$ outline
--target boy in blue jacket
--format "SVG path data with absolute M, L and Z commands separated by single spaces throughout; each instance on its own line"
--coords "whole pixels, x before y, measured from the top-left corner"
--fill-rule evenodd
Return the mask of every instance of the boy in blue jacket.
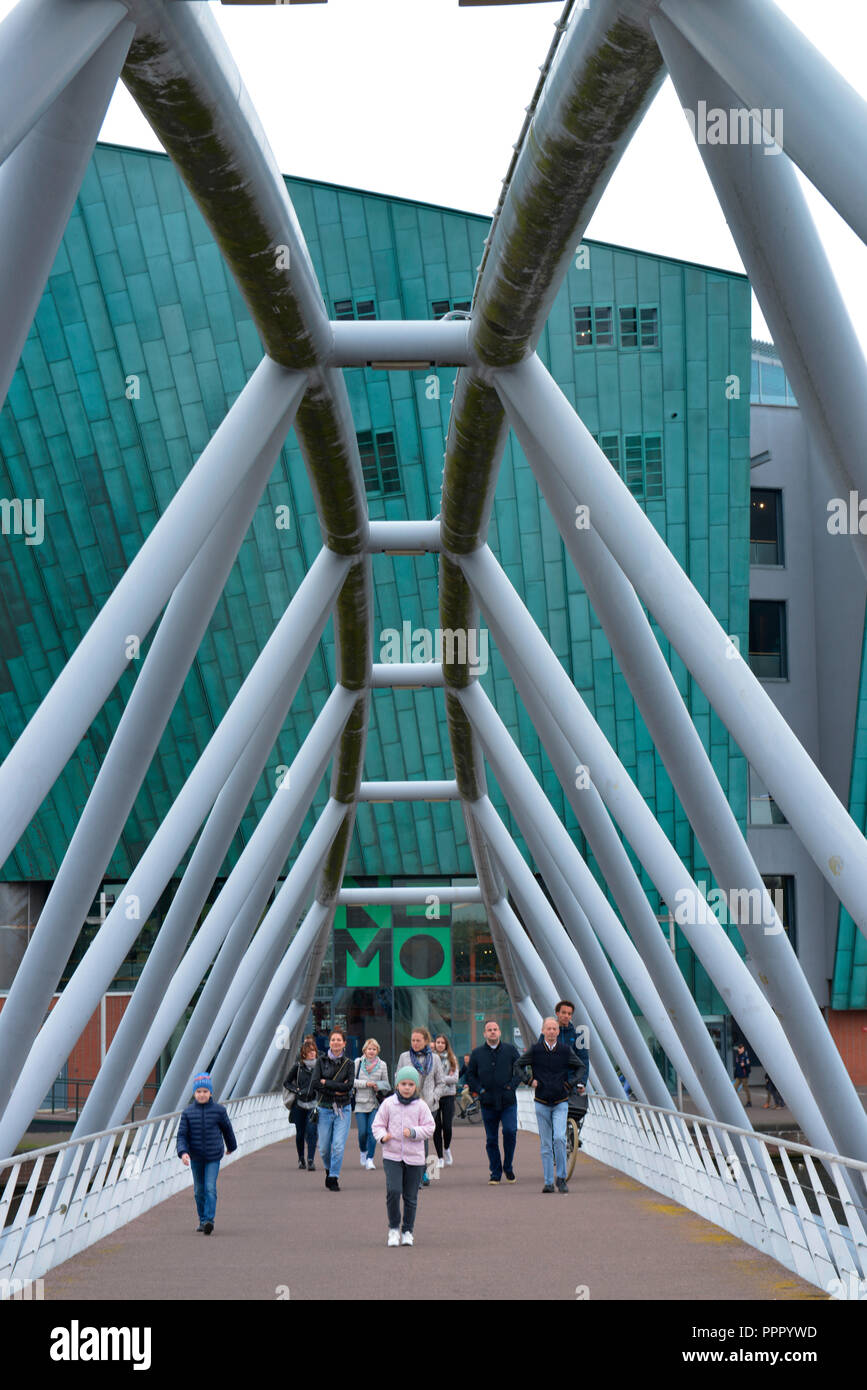
M 199 1222 L 197 1233 L 211 1234 L 214 1228 L 216 1205 L 216 1185 L 220 1162 L 224 1153 L 224 1137 L 228 1153 L 237 1149 L 237 1141 L 225 1107 L 214 1102 L 212 1080 L 206 1072 L 195 1076 L 193 1083 L 194 1100 L 183 1112 L 180 1119 L 177 1138 L 177 1152 L 183 1163 L 192 1169 L 195 1200 Z

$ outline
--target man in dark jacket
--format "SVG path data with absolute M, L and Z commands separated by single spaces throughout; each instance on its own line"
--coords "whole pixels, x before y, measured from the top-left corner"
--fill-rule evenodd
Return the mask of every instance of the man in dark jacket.
M 513 1164 L 517 1135 L 517 1101 L 516 1092 L 518 1051 L 513 1045 L 501 1041 L 500 1027 L 495 1020 L 487 1020 L 484 1026 L 485 1043 L 473 1050 L 467 1069 L 467 1078 L 470 1091 L 479 1096 L 487 1140 L 486 1147 L 490 1168 L 489 1184 L 499 1185 L 503 1174 L 509 1183 L 516 1181 Z M 503 1152 L 501 1159 L 499 1145 L 499 1130 L 502 1124 Z
M 211 1078 L 206 1072 L 195 1076 L 193 1083 L 194 1101 L 182 1112 L 177 1135 L 177 1152 L 183 1163 L 192 1169 L 195 1201 L 199 1220 L 197 1231 L 209 1235 L 213 1231 L 216 1207 L 216 1185 L 220 1162 L 224 1153 L 224 1140 L 229 1153 L 237 1149 L 237 1141 L 225 1107 L 214 1102 Z
M 520 1057 L 518 1065 L 531 1070 L 543 1168 L 543 1193 L 554 1193 L 555 1163 L 557 1174 L 557 1189 L 562 1193 L 568 1193 L 566 1178 L 566 1128 L 569 1096 L 577 1085 L 581 1070 L 581 1064 L 574 1048 L 563 1040 L 557 1018 L 552 1016 L 544 1020 L 541 1038 Z
M 583 1036 L 587 1030 L 582 1030 L 582 1040 L 580 1046 L 578 1035 L 573 1022 L 574 1004 L 567 1000 L 560 1000 L 555 1007 L 555 1014 L 559 1027 L 560 1040 L 573 1048 L 581 1065 L 581 1072 L 575 1087 L 577 1094 L 583 1094 L 585 1089 L 589 1073 L 589 1050 L 583 1042 Z

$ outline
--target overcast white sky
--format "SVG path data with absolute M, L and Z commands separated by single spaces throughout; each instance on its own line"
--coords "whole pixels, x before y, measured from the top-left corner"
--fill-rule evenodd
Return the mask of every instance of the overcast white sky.
M 487 214 L 491 213 L 558 17 L 563 2 L 460 9 L 456 0 L 330 0 L 318 5 L 212 6 L 283 172 Z M 667 80 L 614 176 L 587 231 L 592 238 L 728 269 L 743 269 L 671 85 Z M 867 0 L 781 0 L 780 6 L 861 95 L 867 98 Z M 867 248 L 804 179 L 808 200 L 862 343 L 867 353 Z M 131 98 L 120 84 L 100 135 L 103 140 L 146 148 L 161 148 Z M 754 335 L 769 336 L 754 303 Z M 13 7 L 12 0 L 0 0 L 0 18 Z

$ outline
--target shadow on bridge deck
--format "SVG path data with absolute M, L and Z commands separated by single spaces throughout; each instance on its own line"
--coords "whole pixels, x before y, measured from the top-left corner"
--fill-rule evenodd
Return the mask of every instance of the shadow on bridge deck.
M 327 1193 L 319 1155 L 315 1174 L 298 1171 L 294 1140 L 270 1146 L 221 1169 L 216 1229 L 212 1237 L 197 1235 L 192 1189 L 167 1201 L 44 1276 L 46 1300 L 137 1299 L 172 1300 L 376 1299 L 397 1301 L 409 1297 L 408 1265 L 423 1266 L 425 1290 L 433 1296 L 475 1300 L 576 1298 L 576 1288 L 584 1285 L 591 1300 L 825 1300 L 825 1294 L 718 1228 L 628 1178 L 580 1154 L 568 1195 L 543 1195 L 537 1136 L 519 1133 L 515 1185 L 488 1186 L 483 1129 L 457 1125 L 453 1143 L 454 1165 L 420 1195 L 415 1248 L 387 1249 L 383 1171 L 378 1156 L 376 1172 L 361 1170 L 354 1126 L 349 1138 L 339 1194 Z

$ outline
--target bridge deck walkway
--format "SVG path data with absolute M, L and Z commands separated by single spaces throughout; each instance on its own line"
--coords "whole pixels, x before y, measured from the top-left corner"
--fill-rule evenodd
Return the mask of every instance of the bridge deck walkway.
M 575 1300 L 577 1287 L 586 1287 L 590 1300 L 824 1300 L 825 1294 L 719 1228 L 608 1167 L 579 1154 L 568 1195 L 543 1195 L 537 1135 L 519 1132 L 514 1185 L 489 1186 L 483 1128 L 457 1124 L 453 1144 L 454 1165 L 420 1194 L 415 1247 L 387 1249 L 383 1169 L 361 1170 L 354 1126 L 349 1138 L 339 1194 L 326 1191 L 318 1153 L 315 1173 L 299 1171 L 293 1139 L 273 1145 L 220 1170 L 216 1229 L 211 1238 L 196 1234 L 192 1186 L 45 1275 L 45 1300 L 258 1300 L 327 1298 L 396 1301 L 412 1296 L 408 1265 L 422 1266 L 429 1294 L 470 1300 L 537 1299 Z

